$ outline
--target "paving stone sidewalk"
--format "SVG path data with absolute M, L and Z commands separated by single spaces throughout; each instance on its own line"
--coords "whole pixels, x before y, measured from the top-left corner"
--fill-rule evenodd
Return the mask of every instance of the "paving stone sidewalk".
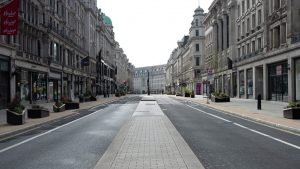
M 209 101 L 209 104 L 207 104 L 207 98 L 202 96 L 196 96 L 196 98 L 188 98 L 184 97 L 168 96 L 172 98 L 177 98 L 183 100 L 190 101 L 201 104 L 205 106 L 213 108 L 222 111 L 238 116 L 248 119 L 252 120 L 269 125 L 275 127 L 287 130 L 298 133 L 300 133 L 300 120 L 291 119 L 287 119 L 283 117 L 283 110 L 287 103 L 281 102 L 266 101 L 262 100 L 262 110 L 257 110 L 257 100 L 252 100 L 231 98 L 231 101 L 226 103 L 217 103 Z
M 149 97 L 146 101 L 141 101 L 138 106 L 131 120 L 124 126 L 122 128 L 96 166 L 95 169 L 169 169 L 202 169 L 204 168 L 187 144 L 169 120 L 163 113 L 159 107 L 156 101 L 148 101 Z
M 25 129 L 35 128 L 36 127 L 43 124 L 48 122 L 52 122 L 56 120 L 58 120 L 62 118 L 66 118 L 70 116 L 75 115 L 79 112 L 77 111 L 81 109 L 86 109 L 97 106 L 98 105 L 108 103 L 120 99 L 117 97 L 111 97 L 107 98 L 98 98 L 98 101 L 80 103 L 80 109 L 70 110 L 67 110 L 63 112 L 57 113 L 50 112 L 50 116 L 43 118 L 35 119 L 31 119 L 27 118 L 26 121 L 26 123 L 22 125 L 10 125 L 5 122 L 7 121 L 0 123 L 0 138 L 10 134 L 13 133 L 21 131 Z M 48 105 L 50 111 L 51 109 L 52 111 L 52 107 L 53 103 L 46 103 L 42 106 L 47 107 Z

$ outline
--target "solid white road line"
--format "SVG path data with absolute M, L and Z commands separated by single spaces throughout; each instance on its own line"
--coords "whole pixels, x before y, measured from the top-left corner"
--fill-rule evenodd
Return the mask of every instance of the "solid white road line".
M 237 126 L 253 132 L 266 137 L 279 142 L 289 146 L 297 149 L 300 150 L 300 146 L 295 145 L 290 143 L 274 137 L 263 133 L 253 129 L 247 127 L 237 123 L 232 123 Z M 203 113 L 217 118 L 227 122 L 232 122 L 228 120 L 218 116 L 214 115 L 210 113 L 208 113 L 200 109 L 193 107 L 189 105 L 185 105 L 187 106 L 194 109 L 199 111 Z
M 97 113 L 103 110 L 104 109 L 100 109 L 100 110 L 94 112 L 90 114 L 75 120 L 60 126 L 55 128 L 43 133 L 30 138 L 18 143 L 5 148 L 1 150 L 0 149 L 0 153 L 2 153 L 9 150 L 21 145 L 31 141 L 40 137 L 44 135 L 48 134 L 61 128 L 76 122 L 83 119 L 93 115 L 96 113 Z
M 194 109 L 199 111 L 203 113 L 217 118 L 227 122 L 232 122 L 228 120 L 223 118 L 210 113 L 208 113 L 204 111 L 197 108 L 193 107 L 189 105 L 185 105 L 187 106 Z

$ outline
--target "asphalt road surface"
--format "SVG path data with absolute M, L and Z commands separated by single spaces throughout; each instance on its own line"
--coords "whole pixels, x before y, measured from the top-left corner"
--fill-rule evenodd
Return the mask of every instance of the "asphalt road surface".
M 176 100 L 163 96 L 155 96 L 161 108 L 188 144 L 206 169 L 298 169 L 300 165 L 300 136 L 236 117 L 194 103 Z M 107 105 L 100 105 L 92 109 L 83 110 L 71 117 L 49 124 L 12 138 L 0 141 L 0 169 L 9 169 L 93 169 L 99 159 L 100 159 L 115 136 L 126 121 L 130 119 L 138 104 L 141 98 L 137 96 L 130 96 Z
M 300 169 L 300 136 L 275 129 L 259 124 L 228 115 L 194 103 L 171 99 L 166 97 L 156 97 L 160 106 L 176 128 L 186 141 L 206 169 Z
M 94 167 L 112 141 L 114 137 L 122 126 L 132 115 L 141 97 L 128 97 L 118 101 L 117 101 L 105 106 L 100 106 L 93 109 L 82 110 L 79 114 L 71 118 L 63 120 L 53 124 L 46 125 L 27 133 L 11 139 L 0 141 L 0 168 L 3 169 L 89 169 Z

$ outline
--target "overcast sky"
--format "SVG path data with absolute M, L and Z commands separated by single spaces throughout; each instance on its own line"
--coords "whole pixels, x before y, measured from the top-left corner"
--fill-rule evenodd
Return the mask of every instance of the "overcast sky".
M 166 64 L 169 57 L 173 49 L 177 48 L 177 41 L 181 39 L 184 35 L 188 35 L 193 17 L 194 11 L 199 5 L 199 0 L 97 0 L 97 5 L 105 14 L 111 18 L 113 25 L 115 34 L 115 38 L 123 49 L 129 60 L 136 67 L 152 66 L 153 65 Z M 209 6 L 213 0 L 200 0 L 200 6 L 207 12 Z

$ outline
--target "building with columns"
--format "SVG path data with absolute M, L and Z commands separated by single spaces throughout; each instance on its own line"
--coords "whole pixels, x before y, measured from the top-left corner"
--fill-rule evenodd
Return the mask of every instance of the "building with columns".
M 236 97 L 246 99 L 256 99 L 260 94 L 264 100 L 281 101 L 300 101 L 300 66 L 299 55 L 300 51 L 299 40 L 300 25 L 298 21 L 300 17 L 298 13 L 300 4 L 299 1 L 275 0 L 228 0 L 226 1 L 214 0 L 209 9 L 208 13 L 205 17 L 204 24 L 206 28 L 205 37 L 205 64 L 207 67 L 207 78 L 213 90 L 226 93 L 232 97 Z M 202 79 L 206 80 L 204 74 Z
M 298 1 L 276 0 L 265 1 L 259 0 L 245 1 L 239 0 L 238 4 L 240 7 L 240 11 L 238 14 L 237 26 L 242 25 L 239 33 L 241 38 L 237 39 L 238 49 L 238 61 L 234 64 L 237 69 L 237 85 L 238 87 L 237 96 L 243 98 L 256 99 L 258 95 L 261 95 L 263 99 L 267 100 L 278 101 L 300 100 L 299 63 L 299 57 L 300 49 L 299 38 L 300 26 L 298 22 L 300 16 L 294 11 L 298 11 L 300 3 Z
M 204 88 L 204 94 L 207 90 L 207 86 L 210 86 L 210 91 L 216 91 L 225 93 L 229 95 L 234 95 L 234 92 L 231 90 L 233 85 L 232 82 L 233 79 L 232 74 L 232 61 L 236 55 L 235 34 L 236 36 L 235 26 L 236 0 L 214 0 L 210 6 L 209 11 L 204 18 L 203 23 L 205 26 L 205 62 L 204 64 L 205 70 L 202 75 L 205 83 Z

